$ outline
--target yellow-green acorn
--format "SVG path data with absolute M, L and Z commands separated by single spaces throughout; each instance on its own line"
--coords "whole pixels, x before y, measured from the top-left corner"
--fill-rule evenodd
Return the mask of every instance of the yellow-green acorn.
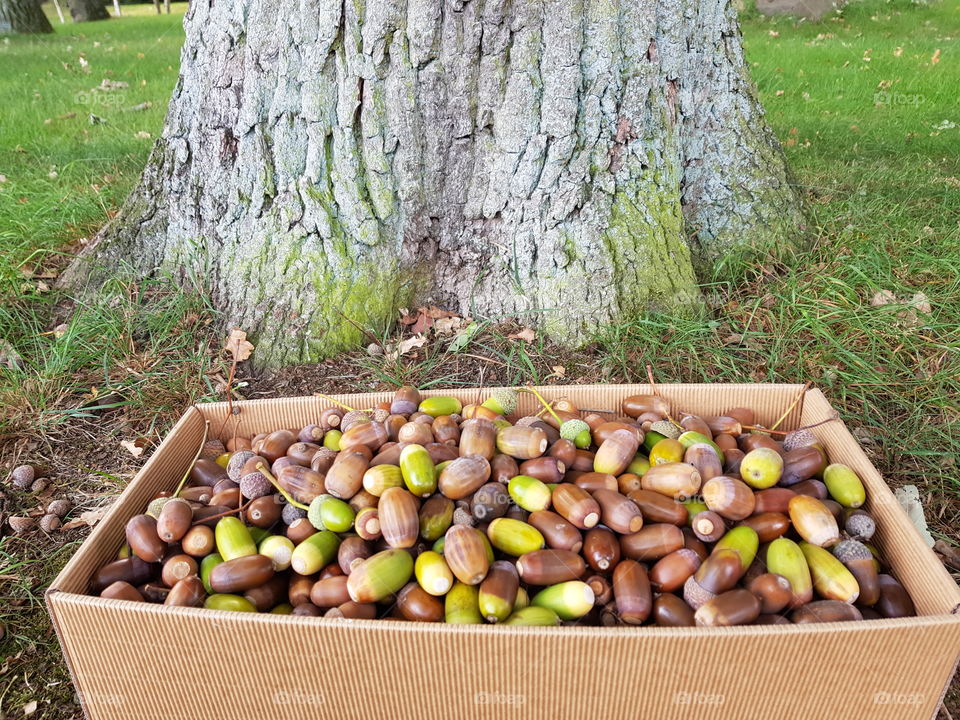
M 247 526 L 235 516 L 228 516 L 219 519 L 215 528 L 215 540 L 218 553 L 227 561 L 240 557 L 257 554 L 257 547 Z
M 445 622 L 449 624 L 483 624 L 478 604 L 479 592 L 477 586 L 469 585 L 457 581 L 445 596 Z
M 434 396 L 423 399 L 419 406 L 419 411 L 431 416 L 436 417 L 458 413 L 462 412 L 462 405 L 460 401 L 454 397 L 444 396 Z
M 516 610 L 501 624 L 512 626 L 556 626 L 560 624 L 561 620 L 560 616 L 553 610 L 547 607 L 533 606 L 527 606 Z
M 861 480 L 853 469 L 844 464 L 834 463 L 825 468 L 823 479 L 831 498 L 845 507 L 852 508 L 858 508 L 865 502 L 866 498 L 865 490 Z
M 219 593 L 215 593 L 207 596 L 204 602 L 204 607 L 208 609 L 244 612 L 257 612 L 256 607 L 248 600 L 240 595 Z
M 360 563 L 353 569 L 348 577 L 347 586 L 348 592 L 352 600 L 359 603 L 373 603 L 378 602 L 397 592 L 408 582 L 414 571 L 414 561 L 410 553 L 403 549 L 388 549 L 375 554 Z
M 531 601 L 533 606 L 544 607 L 554 611 L 561 619 L 568 620 L 577 619 L 585 615 L 593 608 L 595 598 L 593 590 L 587 583 L 580 581 L 569 581 L 548 587 L 536 594 Z
M 511 518 L 504 517 L 493 520 L 487 528 L 487 536 L 491 544 L 499 550 L 510 555 L 517 557 L 544 547 L 545 543 L 543 535 L 533 526 L 525 522 Z
M 518 475 L 509 480 L 508 487 L 508 493 L 517 505 L 529 512 L 541 511 L 547 509 L 550 505 L 552 493 L 549 487 L 539 479 L 525 475 Z

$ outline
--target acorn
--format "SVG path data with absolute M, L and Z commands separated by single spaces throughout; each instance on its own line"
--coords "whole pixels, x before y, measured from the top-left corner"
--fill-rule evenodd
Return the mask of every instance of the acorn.
M 694 611 L 678 596 L 666 593 L 658 595 L 653 602 L 651 616 L 655 625 L 665 627 L 689 627 L 695 625 Z
M 72 507 L 70 500 L 63 498 L 52 500 L 48 505 L 46 511 L 48 514 L 52 514 L 60 518 L 62 518 L 67 515 Z
M 740 556 L 743 572 L 747 570 L 755 559 L 759 545 L 759 538 L 757 534 L 752 528 L 745 526 L 738 526 L 728 530 L 714 546 L 713 552 L 723 549 L 732 549 Z
M 623 414 L 633 418 L 636 418 L 645 413 L 651 413 L 665 418 L 670 412 L 669 403 L 664 399 L 656 395 L 632 395 L 621 401 L 621 410 Z
M 492 481 L 506 485 L 511 479 L 520 473 L 516 460 L 508 455 L 500 453 L 494 455 L 492 460 L 490 460 L 490 478 Z
M 510 518 L 505 517 L 495 519 L 489 524 L 486 534 L 493 546 L 502 552 L 517 557 L 544 547 L 545 543 L 543 535 L 534 527 L 528 523 Z M 463 582 L 467 581 L 458 575 Z
M 572 479 L 574 484 L 591 494 L 596 490 L 601 489 L 619 492 L 619 484 L 617 478 L 610 474 L 594 472 L 588 472 L 580 473 L 576 471 L 572 471 L 564 476 L 568 481 Z
M 410 548 L 415 545 L 420 533 L 419 516 L 419 502 L 413 494 L 404 488 L 389 488 L 381 495 L 378 507 L 380 530 L 386 543 L 392 548 Z
M 157 530 L 157 520 L 145 514 L 133 516 L 126 525 L 126 540 L 132 552 L 144 562 L 158 562 L 162 560 L 166 551 L 167 545 L 159 536 Z
M 288 465 L 280 470 L 276 478 L 279 485 L 285 490 L 297 501 L 304 504 L 309 504 L 317 497 L 328 492 L 336 497 L 342 497 L 330 491 L 330 474 L 326 478 L 315 470 L 298 465 Z M 362 472 L 353 493 L 359 488 L 359 481 L 362 476 Z
M 379 602 L 400 590 L 409 580 L 413 573 L 414 561 L 410 554 L 404 549 L 388 549 L 373 555 L 357 565 L 347 577 L 347 587 L 351 600 L 360 603 L 372 603 Z
M 496 453 L 496 447 L 497 429 L 491 421 L 483 418 L 476 418 L 465 422 L 461 427 L 460 441 L 458 451 L 460 456 L 473 455 L 478 455 L 490 461 Z
M 578 552 L 583 546 L 583 538 L 576 527 L 554 512 L 546 510 L 530 512 L 527 522 L 539 530 L 544 537 L 546 544 L 549 548 Z
M 381 528 L 379 518 L 379 512 L 377 508 L 368 508 L 360 509 L 354 520 L 354 529 L 361 538 L 368 541 L 374 541 L 381 537 Z
M 323 447 L 313 442 L 305 442 L 301 441 L 290 446 L 287 451 L 287 457 L 299 464 L 308 467 L 310 466 L 313 458 Z
M 331 466 L 322 480 L 325 491 L 335 497 L 347 499 L 356 494 L 362 486 L 363 477 L 369 467 L 370 457 L 358 449 L 358 447 L 340 454 Z M 307 499 L 300 502 L 308 502 L 314 498 Z
M 743 520 L 740 524 L 752 528 L 758 535 L 760 542 L 764 543 L 769 542 L 787 533 L 790 528 L 790 518 L 781 513 L 763 513 L 761 514 L 755 514 Z
M 762 490 L 776 485 L 782 477 L 784 466 L 784 459 L 779 453 L 768 448 L 758 448 L 746 453 L 740 464 L 740 475 L 744 483 L 755 489 Z
M 448 396 L 432 396 L 422 400 L 418 407 L 418 411 L 435 418 L 441 415 L 449 415 L 462 412 L 463 407 L 460 401 L 456 398 Z
M 272 611 L 277 605 L 286 604 L 288 608 L 288 613 L 292 614 L 293 607 L 285 603 L 289 581 L 284 575 L 275 574 L 269 581 L 257 587 L 249 589 L 243 593 L 244 598 L 254 605 L 259 612 Z
M 251 589 L 262 585 L 271 579 L 274 573 L 272 560 L 268 557 L 257 554 L 237 558 L 218 564 L 211 570 L 209 578 L 209 585 L 215 593 L 232 593 Z
M 497 561 L 492 563 L 486 576 L 479 586 L 478 604 L 481 614 L 488 622 L 495 623 L 504 621 L 512 612 L 516 600 L 519 584 L 518 567 L 508 561 Z
M 416 411 L 422 400 L 420 392 L 415 387 L 409 386 L 401 386 L 396 391 L 390 406 L 390 412 L 399 415 L 409 415 Z
M 863 619 L 859 609 L 847 603 L 835 600 L 821 600 L 808 603 L 796 609 L 791 613 L 790 618 L 793 623 L 802 624 L 829 622 L 858 621 Z
M 41 530 L 46 533 L 52 532 L 61 527 L 61 518 L 55 514 L 47 513 L 40 518 L 39 525 Z
M 757 596 L 760 601 L 760 614 L 773 614 L 778 613 L 786 607 L 792 601 L 792 593 L 790 583 L 783 575 L 768 572 L 759 575 L 748 583 L 748 589 Z
M 853 539 L 868 543 L 872 538 L 876 530 L 876 524 L 872 516 L 862 509 L 856 509 L 846 514 L 844 526 L 845 532 Z
M 116 581 L 101 591 L 99 596 L 104 598 L 126 600 L 136 602 L 144 602 L 145 598 L 134 586 L 127 582 L 123 581 Z
M 730 476 L 720 475 L 706 482 L 703 486 L 702 493 L 704 501 L 708 508 L 725 518 L 732 520 L 741 520 L 753 513 L 755 506 L 755 499 L 753 491 L 745 483 Z
M 183 551 L 192 556 L 201 558 L 207 555 L 213 551 L 215 547 L 214 534 L 213 530 L 207 526 L 201 525 L 195 525 L 190 528 L 180 540 Z
M 241 595 L 231 594 L 216 593 L 207 596 L 204 601 L 203 607 L 207 609 L 241 612 L 257 612 L 256 607 Z
M 738 555 L 734 550 L 722 549 L 712 553 L 684 583 L 683 593 L 685 602 L 695 610 L 714 597 L 733 588 L 743 574 L 743 569 Z
M 692 519 L 690 525 L 691 528 L 698 538 L 704 542 L 715 542 L 721 538 L 726 532 L 726 525 L 722 517 L 712 510 L 708 510 L 698 513 Z
M 678 460 L 694 466 L 700 475 L 703 483 L 715 477 L 723 474 L 723 467 L 718 454 L 713 447 L 705 443 L 697 443 L 686 448 L 684 453 Z
M 561 618 L 554 610 L 547 607 L 533 606 L 528 606 L 515 611 L 501 624 L 511 626 L 556 626 L 560 624 Z
M 469 585 L 478 585 L 486 575 L 491 561 L 488 555 L 484 536 L 481 532 L 471 527 L 463 525 L 455 525 L 448 529 L 444 537 L 443 556 L 451 570 L 460 582 Z M 493 522 L 519 522 L 499 519 Z
M 581 581 L 569 581 L 549 586 L 542 590 L 531 598 L 531 605 L 548 609 L 554 612 L 563 620 L 575 620 L 587 614 L 594 607 L 594 594 L 590 586 Z
M 496 446 L 498 451 L 521 460 L 527 460 L 538 457 L 544 454 L 548 446 L 548 437 L 542 429 L 534 427 L 509 426 L 500 429 L 496 435 Z
M 215 535 L 217 551 L 226 561 L 245 556 L 257 554 L 257 548 L 248 528 L 237 517 L 228 516 L 218 519 L 215 528 Z
M 629 559 L 619 562 L 613 572 L 613 592 L 618 615 L 623 622 L 639 625 L 646 621 L 650 614 L 653 602 L 650 582 L 646 569 L 642 564 Z
M 683 534 L 678 526 L 662 523 L 646 525 L 638 532 L 620 537 L 620 545 L 622 553 L 625 557 L 635 560 L 645 562 L 657 560 L 684 546 Z
M 544 483 L 557 483 L 562 482 L 566 471 L 566 464 L 562 461 L 554 457 L 548 455 L 525 461 L 518 467 L 518 472 L 513 477 L 520 475 L 533 477 Z
M 402 450 L 399 461 L 401 473 L 408 490 L 417 497 L 427 497 L 437 489 L 437 474 L 434 462 L 426 448 L 417 444 L 410 444 Z
M 821 481 L 811 478 L 791 486 L 791 488 L 796 494 L 811 497 L 821 501 L 828 499 L 828 492 L 825 484 Z
M 420 536 L 425 540 L 432 542 L 443 536 L 452 523 L 455 507 L 453 501 L 442 495 L 434 495 L 427 499 L 421 506 L 419 512 L 419 518 Z
M 592 441 L 590 426 L 581 419 L 574 418 L 564 421 L 560 426 L 560 437 L 573 443 L 577 447 L 585 449 L 589 447 Z
M 317 572 L 322 568 L 330 564 L 336 557 L 340 542 L 339 536 L 328 530 L 321 530 L 311 535 L 295 546 L 291 558 L 291 567 L 294 572 L 303 575 L 310 575 Z
M 755 493 L 755 501 L 754 514 L 761 514 L 772 512 L 787 514 L 789 510 L 789 501 L 797 495 L 793 490 L 781 487 L 775 487 L 769 489 L 760 491 Z
M 354 410 L 344 413 L 340 410 L 340 421 L 336 426 L 331 422 L 329 432 L 335 428 L 340 428 L 334 432 L 344 433 L 355 424 L 369 422 L 373 420 L 372 416 L 367 411 Z M 326 417 L 332 419 L 331 414 Z M 323 419 L 323 413 L 320 418 Z
M 789 515 L 794 528 L 801 537 L 809 543 L 823 547 L 828 547 L 840 540 L 839 529 L 833 515 L 827 507 L 817 499 L 803 495 L 798 495 L 789 501 L 788 508 Z
M 878 577 L 880 596 L 873 608 L 883 617 L 890 618 L 908 617 L 916 615 L 916 610 L 913 602 L 906 590 L 894 577 L 881 573 Z
M 866 501 L 866 494 L 863 484 L 856 472 L 848 466 L 840 463 L 835 463 L 826 467 L 823 474 L 823 478 L 831 498 L 845 507 L 854 508 L 860 507 Z
M 744 589 L 733 589 L 717 596 L 708 601 L 697 609 L 694 616 L 696 625 L 709 627 L 742 625 L 752 623 L 760 614 L 760 601 L 753 593 Z
M 656 562 L 650 570 L 649 575 L 650 582 L 657 591 L 663 593 L 671 593 L 681 589 L 688 578 L 694 574 L 701 564 L 699 556 L 691 550 L 685 548 L 681 548 L 666 555 Z
M 294 444 L 298 439 L 296 435 L 289 430 L 283 429 L 270 433 L 263 439 L 258 453 L 272 463 L 281 457 L 285 455 L 290 446 Z
M 784 438 L 783 443 L 783 447 L 786 452 L 790 452 L 797 449 L 811 446 L 817 444 L 817 438 L 808 430 L 804 429 L 800 429 L 789 432 Z
M 290 525 L 298 519 L 306 519 L 307 511 L 288 503 L 283 505 L 281 512 L 281 518 L 285 525 Z
M 457 458 L 451 462 L 441 471 L 437 486 L 442 494 L 451 499 L 457 500 L 467 497 L 476 491 L 487 482 L 491 474 L 491 467 L 489 462 L 485 457 L 478 455 L 468 455 Z
M 16 467 L 12 470 L 8 480 L 18 489 L 25 490 L 31 487 L 35 479 L 35 470 L 33 466 L 25 464 Z
M 639 507 L 645 522 L 654 523 L 668 523 L 678 525 L 686 524 L 688 517 L 688 512 L 684 505 L 660 493 L 650 490 L 638 489 L 628 493 L 627 497 Z
M 402 443 L 406 443 L 424 445 L 434 442 L 435 438 L 432 426 L 424 423 L 416 422 L 408 422 L 398 430 L 397 436 L 397 440 Z
M 311 502 L 308 511 L 308 519 L 313 526 L 319 530 L 327 529 L 337 533 L 343 533 L 352 530 L 355 516 L 354 510 L 345 502 L 328 494 L 317 495 Z
M 510 415 L 516 410 L 518 402 L 518 395 L 515 389 L 509 388 L 500 388 L 493 391 L 490 397 L 482 403 L 482 406 L 490 409 L 499 415 L 506 416 Z
M 280 535 L 270 535 L 262 540 L 258 546 L 258 553 L 271 559 L 275 572 L 281 572 L 289 568 L 293 551 L 295 547 L 294 543 L 287 537 Z
M 516 569 L 520 577 L 526 584 L 546 586 L 581 578 L 586 568 L 583 558 L 577 553 L 569 550 L 541 549 L 521 555 L 516 562 Z
M 678 440 L 669 437 L 658 441 L 649 452 L 648 459 L 652 466 L 674 462 L 680 462 L 684 461 L 687 450 Z M 711 446 L 705 446 L 712 452 Z M 695 456 L 696 452 L 690 455 Z
M 448 592 L 453 584 L 453 574 L 442 555 L 431 550 L 420 552 L 416 559 L 414 571 L 417 581 L 424 590 L 433 596 L 442 596 Z
M 786 453 L 783 457 L 783 472 L 779 482 L 781 486 L 789 487 L 813 477 L 821 475 L 826 466 L 824 455 L 815 447 L 801 447 Z
M 572 524 L 581 529 L 588 529 L 593 527 L 600 521 L 601 509 L 596 500 L 584 490 L 571 483 L 562 483 L 555 486 L 552 493 L 552 503 L 554 510 Z
M 169 587 L 173 587 L 178 582 L 183 579 L 192 575 L 196 575 L 198 571 L 198 564 L 194 558 L 186 554 L 181 553 L 173 555 L 164 560 L 161 575 L 162 582 Z
M 338 575 L 320 579 L 313 584 L 310 593 L 310 599 L 311 603 L 322 609 L 335 607 L 351 600 L 348 590 L 348 575 Z
M 721 463 L 725 463 L 725 454 L 718 444 L 714 441 L 709 433 L 704 434 L 696 431 L 687 430 L 680 435 L 677 439 L 684 447 L 688 448 L 698 444 L 707 444 L 716 452 Z
M 239 489 L 244 498 L 250 499 L 254 499 L 270 495 L 274 492 L 274 488 L 272 484 L 262 472 L 257 471 L 243 476 L 239 482 Z
M 426 592 L 415 582 L 409 582 L 397 593 L 396 607 L 401 617 L 409 621 L 426 622 L 441 622 L 444 618 L 444 605 L 442 601 Z
M 640 508 L 627 497 L 615 491 L 603 489 L 598 489 L 591 494 L 601 507 L 601 522 L 608 527 L 618 533 L 627 534 L 636 532 L 642 528 L 643 520 Z
M 783 576 L 789 581 L 793 598 L 787 607 L 795 608 L 811 601 L 813 594 L 813 589 L 809 566 L 803 553 L 799 546 L 788 538 L 779 538 L 768 545 L 766 556 L 766 563 L 769 571 Z
M 599 527 L 588 530 L 583 543 L 583 554 L 587 561 L 594 570 L 600 572 L 607 572 L 619 563 L 622 556 L 621 545 L 616 535 L 606 528 Z
M 449 624 L 481 624 L 483 620 L 479 608 L 479 591 L 477 587 L 460 582 L 456 582 L 445 597 L 444 608 L 444 621 Z
M 658 492 L 674 499 L 684 499 L 695 495 L 701 490 L 701 476 L 694 466 L 686 463 L 667 463 L 661 465 L 653 466 L 642 476 L 641 483 L 642 489 Z
M 870 550 L 862 543 L 856 540 L 842 540 L 832 547 L 833 556 L 846 567 L 856 580 L 859 590 L 857 601 L 859 605 L 874 606 L 880 598 L 879 576 L 876 563 Z
M 600 445 L 595 457 L 593 468 L 594 472 L 607 473 L 615 476 L 624 472 L 636 454 L 639 446 L 638 434 L 625 429 L 617 429 Z
M 470 501 L 470 509 L 473 516 L 480 521 L 488 521 L 505 515 L 510 505 L 510 497 L 506 486 L 497 482 L 491 482 L 483 485 L 474 493 Z
M 507 488 L 510 496 L 517 505 L 529 512 L 545 510 L 551 504 L 551 491 L 547 485 L 537 478 L 525 475 L 517 475 L 510 480 Z
M 93 576 L 90 583 L 91 591 L 98 594 L 114 582 L 123 581 L 135 586 L 141 585 L 149 580 L 153 574 L 155 566 L 147 563 L 135 556 L 130 556 L 109 563 L 100 568 Z

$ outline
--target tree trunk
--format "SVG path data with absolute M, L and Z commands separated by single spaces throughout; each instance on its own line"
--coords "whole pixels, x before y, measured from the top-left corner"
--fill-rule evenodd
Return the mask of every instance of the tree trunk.
M 727 253 L 797 238 L 802 219 L 781 152 L 750 86 L 735 13 L 726 0 L 546 0 L 370 0 L 366 2 L 249 0 L 245 2 L 190 3 L 180 76 L 162 132 L 136 190 L 65 281 L 95 280 L 125 265 L 135 274 L 167 272 L 207 288 L 228 322 L 259 335 L 259 361 L 274 364 L 318 358 L 361 340 L 360 332 L 342 316 L 377 330 L 392 321 L 399 306 L 426 301 L 476 317 L 518 316 L 562 342 L 580 342 L 601 324 L 634 316 L 652 304 L 688 308 L 699 303 L 694 267 L 706 269 Z
M 89 21 L 109 19 L 109 15 L 105 6 L 101 0 L 68 0 L 71 16 L 74 22 L 85 22 Z
M 49 21 L 43 12 L 37 0 L 0 0 L 0 36 L 14 34 L 52 33 L 53 29 Z

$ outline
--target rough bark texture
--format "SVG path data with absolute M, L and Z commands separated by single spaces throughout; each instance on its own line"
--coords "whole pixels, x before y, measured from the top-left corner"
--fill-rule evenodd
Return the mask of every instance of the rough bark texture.
M 52 33 L 53 29 L 49 21 L 41 9 L 38 0 L 0 0 L 0 36 L 14 34 Z
M 109 19 L 110 17 L 104 4 L 101 0 L 68 0 L 71 16 L 74 22 L 84 22 L 88 21 Z
M 653 301 L 673 307 L 697 302 L 694 266 L 706 267 L 730 251 L 795 236 L 802 220 L 780 151 L 750 87 L 735 13 L 726 0 L 559 0 L 546 2 L 497 0 L 317 0 L 200 0 L 190 5 L 181 71 L 161 139 L 156 144 L 139 187 L 83 260 L 110 269 L 128 263 L 134 272 L 169 272 L 207 287 L 229 322 L 258 334 L 260 362 L 280 363 L 315 358 L 361 339 L 341 313 L 368 327 L 381 328 L 406 302 L 429 301 L 477 317 L 523 316 L 561 341 L 582 341 L 597 325 L 638 314 Z M 68 282 L 89 276 L 90 265 L 76 266 Z

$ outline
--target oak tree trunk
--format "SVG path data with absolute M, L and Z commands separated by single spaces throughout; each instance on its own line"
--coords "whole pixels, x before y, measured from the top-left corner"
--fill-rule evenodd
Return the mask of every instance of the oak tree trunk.
M 101 0 L 68 0 L 71 16 L 74 22 L 84 22 L 88 21 L 109 19 L 110 17 L 104 4 Z
M 38 0 L 0 0 L 0 36 L 14 34 L 53 33 L 53 28 L 40 7 Z
M 137 274 L 167 272 L 208 289 L 227 322 L 259 335 L 259 361 L 275 364 L 316 358 L 361 340 L 360 332 L 342 317 L 379 329 L 407 303 L 430 302 L 477 318 L 518 315 L 560 341 L 579 342 L 601 324 L 636 315 L 654 303 L 673 308 L 698 303 L 695 268 L 706 269 L 729 253 L 796 239 L 803 218 L 779 148 L 750 84 L 735 13 L 727 0 L 369 0 L 365 2 L 274 0 L 199 0 L 188 9 L 181 70 L 161 137 L 155 145 L 139 186 L 66 280 L 92 282 L 124 267 Z

